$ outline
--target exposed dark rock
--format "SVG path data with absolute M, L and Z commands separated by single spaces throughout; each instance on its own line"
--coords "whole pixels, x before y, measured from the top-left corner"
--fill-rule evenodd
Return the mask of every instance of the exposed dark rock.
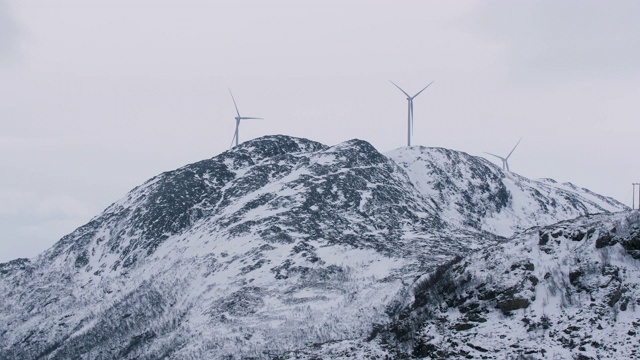
M 472 344 L 470 342 L 466 344 L 466 345 L 478 351 L 485 353 L 490 351 L 480 346 Z
M 480 292 L 477 296 L 479 300 L 490 300 L 496 298 L 496 297 L 498 294 L 499 293 L 494 290 L 485 290 L 487 291 Z
M 569 280 L 570 282 L 573 286 L 577 286 L 579 283 L 579 278 L 584 274 L 583 271 L 579 270 L 577 270 L 569 273 Z
M 454 325 L 453 326 L 452 328 L 456 331 L 463 331 L 468 330 L 476 326 L 477 325 L 475 325 L 471 323 L 458 323 Z
M 487 321 L 487 319 L 479 315 L 478 313 L 473 312 L 471 313 L 467 313 L 464 318 L 468 321 L 474 322 L 483 323 Z
M 622 289 L 615 289 L 609 296 L 608 304 L 610 307 L 614 307 L 616 303 L 617 304 L 621 297 L 623 293 Z
M 622 243 L 623 246 L 631 256 L 635 259 L 640 259 L 640 236 L 636 236 L 630 239 L 626 240 L 625 239 Z
M 31 263 L 29 259 L 25 258 L 19 258 L 10 261 L 6 263 L 0 263 L 0 275 L 4 275 L 16 271 L 23 271 L 29 269 Z
M 627 310 L 628 302 L 629 304 L 629 299 L 625 297 L 620 302 L 620 303 L 619 307 L 621 311 L 625 311 Z
M 76 257 L 75 264 L 74 264 L 76 268 L 79 268 L 85 266 L 89 263 L 89 256 L 88 251 L 84 250 Z
M 510 270 L 512 271 L 519 268 L 527 271 L 533 271 L 535 268 L 534 264 L 528 261 L 527 262 L 523 262 L 517 263 L 512 264 Z
M 480 303 L 471 303 L 467 305 L 461 305 L 458 307 L 460 312 L 463 313 L 465 313 L 471 310 L 474 310 L 478 308 L 479 304 Z
M 558 230 L 554 230 L 551 234 L 551 235 L 553 238 L 557 238 L 560 237 L 564 233 L 562 229 L 556 229 Z
M 506 315 L 510 315 L 512 311 L 527 308 L 530 304 L 529 299 L 519 298 L 511 299 L 500 301 L 495 306 L 502 311 Z
M 584 239 L 585 235 L 585 234 L 583 231 L 579 230 L 575 230 L 571 235 L 571 239 L 574 241 L 580 241 Z
M 599 249 L 604 247 L 611 246 L 615 245 L 618 242 L 613 239 L 613 237 L 608 234 L 603 234 L 596 239 L 595 243 L 595 247 Z
M 434 358 L 438 349 L 436 346 L 430 343 L 425 343 L 423 339 L 419 339 L 416 345 L 414 346 L 412 354 L 414 357 L 427 358 Z
M 571 325 L 573 326 L 571 326 L 568 327 L 563 330 L 566 334 L 570 334 L 576 331 L 579 331 L 580 329 L 580 327 Z
M 547 245 L 549 240 L 549 235 L 547 232 L 543 232 L 541 229 L 539 237 L 539 245 Z

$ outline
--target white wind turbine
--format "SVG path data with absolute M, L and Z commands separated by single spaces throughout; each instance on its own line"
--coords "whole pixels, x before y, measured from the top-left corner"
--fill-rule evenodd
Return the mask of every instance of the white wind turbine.
M 411 146 L 411 136 L 413 132 L 414 115 L 413 106 L 413 99 L 416 97 L 428 87 L 433 83 L 433 81 L 426 86 L 421 90 L 413 96 L 411 96 L 396 84 L 391 81 L 389 81 L 407 96 L 408 106 L 408 145 L 406 146 Z
M 239 145 L 238 144 L 239 138 L 239 128 L 240 122 L 241 120 L 254 119 L 261 119 L 263 118 L 251 117 L 242 117 L 239 112 L 235 99 L 230 89 L 229 89 L 236 111 L 237 115 L 235 118 L 236 122 L 236 126 L 234 136 L 231 143 L 232 147 L 235 140 L 235 146 Z
M 519 140 L 508 155 L 506 157 L 502 157 L 491 153 L 485 152 L 486 154 L 491 155 L 498 158 L 502 160 L 503 170 L 510 171 L 508 163 L 508 159 L 512 154 L 522 139 L 521 137 Z

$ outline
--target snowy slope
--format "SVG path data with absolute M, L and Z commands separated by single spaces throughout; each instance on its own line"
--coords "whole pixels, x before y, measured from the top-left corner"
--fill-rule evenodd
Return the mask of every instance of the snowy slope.
M 350 340 L 360 344 L 376 324 L 387 324 L 406 301 L 415 280 L 452 257 L 497 244 L 505 239 L 488 231 L 494 228 L 467 221 L 470 210 L 481 224 L 496 213 L 472 210 L 478 206 L 491 207 L 495 199 L 480 197 L 466 207 L 448 204 L 453 200 L 445 185 L 439 195 L 420 185 L 419 171 L 405 166 L 409 156 L 386 158 L 365 141 L 353 140 L 330 147 L 309 140 L 280 136 L 270 136 L 250 141 L 217 156 L 153 177 L 35 259 L 18 259 L 0 266 L 0 359 L 66 359 L 79 357 L 93 359 L 269 358 L 314 344 Z M 574 194 L 572 200 L 584 212 L 618 209 L 604 198 L 599 202 Z M 576 212 L 560 210 L 561 198 L 538 216 L 540 220 L 575 217 Z M 479 173 L 469 188 L 498 186 L 491 173 Z M 436 175 L 442 184 L 459 183 L 458 175 L 443 172 Z M 525 196 L 513 196 L 506 192 L 510 206 L 537 201 Z M 458 162 L 459 174 L 469 174 L 470 162 Z M 459 158 L 469 155 L 450 152 Z
M 416 283 L 404 308 L 395 315 L 395 321 L 373 332 L 368 340 L 333 342 L 290 352 L 283 358 L 296 359 L 331 358 L 335 359 L 360 358 L 409 358 L 454 359 L 478 358 L 491 359 L 636 359 L 640 356 L 640 213 L 635 211 L 584 217 L 550 226 L 528 230 L 509 241 L 443 264 Z
M 602 196 L 569 183 L 560 184 L 551 179 L 545 179 L 538 181 L 528 179 L 511 172 L 504 171 L 487 160 L 449 149 L 415 146 L 392 151 L 386 155 L 406 170 L 416 188 L 426 197 L 430 198 L 438 206 L 443 218 L 460 226 L 468 226 L 506 237 L 530 227 L 549 224 L 587 214 L 622 211 L 629 208 L 614 199 Z

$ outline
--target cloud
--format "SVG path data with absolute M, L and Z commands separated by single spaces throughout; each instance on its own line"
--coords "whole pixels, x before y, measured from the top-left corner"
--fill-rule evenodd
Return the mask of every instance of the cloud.
M 18 53 L 18 43 L 20 36 L 20 32 L 18 24 L 6 0 L 0 0 L 0 65 L 13 60 Z
M 623 77 L 640 74 L 640 23 L 638 19 L 640 12 L 640 2 L 633 0 L 621 0 L 613 2 L 594 0 L 569 0 L 563 1 L 544 0 L 540 1 L 489 1 L 475 15 L 474 27 L 479 26 L 483 32 L 499 42 L 504 46 L 510 61 L 507 65 L 511 74 L 519 79 L 530 80 L 584 79 Z

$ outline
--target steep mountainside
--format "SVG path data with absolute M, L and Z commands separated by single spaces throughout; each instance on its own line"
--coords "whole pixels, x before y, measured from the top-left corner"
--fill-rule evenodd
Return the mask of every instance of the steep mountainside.
M 0 265 L 0 359 L 103 359 L 268 358 L 315 343 L 367 337 L 374 324 L 387 324 L 406 303 L 416 279 L 452 257 L 505 241 L 488 226 L 477 226 L 504 208 L 519 208 L 519 201 L 537 202 L 537 194 L 514 195 L 506 188 L 506 205 L 477 215 L 477 222 L 459 220 L 469 218 L 469 207 L 447 204 L 452 199 L 447 186 L 438 194 L 420 185 L 420 175 L 404 155 L 398 165 L 364 141 L 353 140 L 331 147 L 307 140 L 281 136 L 270 136 L 247 142 L 215 157 L 153 177 L 35 259 L 17 259 Z M 574 206 L 566 209 L 559 198 L 547 204 L 546 215 L 534 212 L 541 222 L 547 219 L 565 219 L 587 212 L 624 208 L 619 204 L 575 191 L 570 195 Z M 452 167 L 467 175 L 477 160 L 490 171 L 476 174 L 472 185 L 491 190 L 502 179 L 512 177 L 467 154 L 450 152 L 462 160 Z M 458 174 L 424 174 L 444 184 L 462 184 Z M 495 197 L 474 197 L 471 207 L 493 207 Z M 445 209 L 459 209 L 457 215 Z
M 386 155 L 406 170 L 416 188 L 426 197 L 432 199 L 438 208 L 438 213 L 449 222 L 505 236 L 510 236 L 519 231 L 535 226 L 545 225 L 587 214 L 622 211 L 629 208 L 615 200 L 596 194 L 586 189 L 577 187 L 570 183 L 560 184 L 551 179 L 531 180 L 511 172 L 505 172 L 487 160 L 449 149 L 414 146 L 395 150 Z
M 640 356 L 640 213 L 635 211 L 608 215 L 588 216 L 546 227 L 530 229 L 510 241 L 483 250 L 464 258 L 458 258 L 441 266 L 434 272 L 422 278 L 414 287 L 412 301 L 395 316 L 397 320 L 378 333 L 376 341 L 359 345 L 360 352 L 443 359 L 474 358 L 499 359 L 531 358 L 540 359 L 633 359 Z M 345 343 L 320 350 L 326 355 L 344 351 Z

